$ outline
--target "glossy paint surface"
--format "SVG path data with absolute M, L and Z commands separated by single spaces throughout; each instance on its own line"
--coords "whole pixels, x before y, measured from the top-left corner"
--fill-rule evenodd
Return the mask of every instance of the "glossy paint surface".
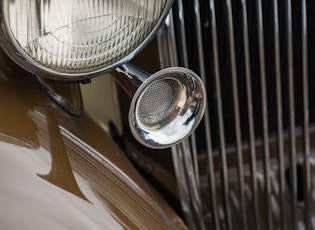
M 0 51 L 0 208 L 0 229 L 123 229 L 127 228 L 136 229 L 164 229 L 185 228 L 182 222 L 157 194 L 150 188 L 107 134 L 87 116 L 73 117 L 65 112 L 51 101 L 27 75 L 27 73 L 15 65 L 5 56 Z

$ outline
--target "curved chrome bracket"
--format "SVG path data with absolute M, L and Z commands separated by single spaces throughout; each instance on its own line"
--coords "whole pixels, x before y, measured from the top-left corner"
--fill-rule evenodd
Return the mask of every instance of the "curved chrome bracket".
M 70 114 L 77 117 L 83 115 L 83 106 L 80 88 L 79 86 L 80 82 L 69 82 L 52 80 L 44 79 L 33 75 L 33 79 L 40 87 L 48 97 L 64 110 Z

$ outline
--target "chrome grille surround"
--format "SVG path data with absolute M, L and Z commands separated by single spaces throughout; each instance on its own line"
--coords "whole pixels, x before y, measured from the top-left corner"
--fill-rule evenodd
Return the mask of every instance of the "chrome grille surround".
M 314 127 L 315 119 L 315 69 L 314 65 L 315 55 L 315 37 L 314 28 L 315 2 L 304 0 L 298 1 L 284 0 L 264 1 L 228 0 L 190 1 L 176 0 L 174 6 L 158 36 L 160 53 L 161 67 L 182 66 L 189 68 L 198 73 L 205 83 L 208 93 L 208 104 L 202 124 L 190 138 L 172 149 L 175 170 L 183 209 L 187 224 L 193 229 L 289 229 L 306 229 L 315 228 L 314 189 L 315 157 L 314 153 L 315 145 Z

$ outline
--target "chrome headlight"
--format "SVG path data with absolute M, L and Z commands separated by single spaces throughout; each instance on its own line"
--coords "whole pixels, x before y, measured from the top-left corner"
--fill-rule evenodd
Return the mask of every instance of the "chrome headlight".
M 44 0 L 40 1 L 34 0 L 2 0 L 0 4 L 1 8 L 0 34 L 1 44 L 3 48 L 19 65 L 39 76 L 59 79 L 74 80 L 83 79 L 112 69 L 132 58 L 135 54 L 152 36 L 167 14 L 173 0 L 66 0 Z

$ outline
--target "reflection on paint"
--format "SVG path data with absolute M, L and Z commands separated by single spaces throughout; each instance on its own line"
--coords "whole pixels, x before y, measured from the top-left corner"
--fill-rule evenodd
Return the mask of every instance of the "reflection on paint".
M 51 183 L 87 201 L 87 199 L 81 191 L 74 177 L 65 148 L 60 131 L 55 118 L 51 113 L 44 114 L 38 111 L 30 112 L 30 115 L 37 127 L 37 134 L 39 137 L 41 144 L 51 152 L 51 168 L 49 173 L 44 175 L 37 174 L 38 176 Z

